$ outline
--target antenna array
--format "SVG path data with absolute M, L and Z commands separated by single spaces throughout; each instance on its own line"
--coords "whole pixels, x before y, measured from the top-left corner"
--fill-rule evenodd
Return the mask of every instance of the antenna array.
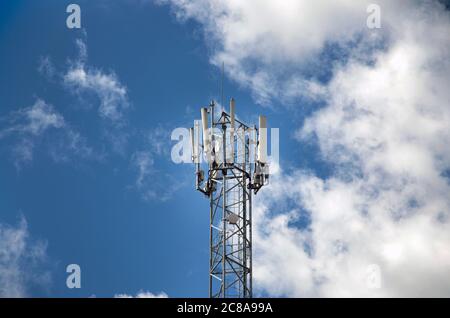
M 216 116 L 214 100 L 208 107 L 201 108 L 201 120 L 194 121 L 194 127 L 190 129 L 190 133 L 192 160 L 196 166 L 196 189 L 208 197 L 210 201 L 210 257 L 209 280 L 209 297 L 232 297 L 245 298 L 252 297 L 252 195 L 256 195 L 260 188 L 268 183 L 269 178 L 267 158 L 267 125 L 265 116 L 259 116 L 259 127 L 250 127 L 235 117 L 235 100 L 231 99 L 229 112 L 223 111 Z

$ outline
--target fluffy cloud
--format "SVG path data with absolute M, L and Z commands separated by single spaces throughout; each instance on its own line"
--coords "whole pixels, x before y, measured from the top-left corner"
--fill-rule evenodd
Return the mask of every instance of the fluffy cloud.
M 244 87 L 249 88 L 258 102 L 264 104 L 270 103 L 273 99 L 278 98 L 286 102 L 295 97 L 302 96 L 312 98 L 321 93 L 317 81 L 316 75 L 320 75 L 318 66 L 323 63 L 332 68 L 329 58 L 325 55 L 318 57 L 327 45 L 346 50 L 362 40 L 361 33 L 366 33 L 367 6 L 371 1 L 353 1 L 345 0 L 333 1 L 321 0 L 312 2 L 305 0 L 288 0 L 284 1 L 260 0 L 243 1 L 199 0 L 195 1 L 179 0 L 161 0 L 160 3 L 170 3 L 179 20 L 194 19 L 202 24 L 207 43 L 212 49 L 211 63 L 218 66 L 225 62 L 225 70 L 228 76 Z
M 4 130 L 0 130 L 0 139 L 2 139 L 10 136 L 17 137 L 18 141 L 14 148 L 15 163 L 17 168 L 18 168 L 24 163 L 30 162 L 33 157 L 33 149 L 38 138 L 47 131 L 51 129 L 59 129 L 64 128 L 66 124 L 62 115 L 55 110 L 53 106 L 40 99 L 38 99 L 33 105 L 11 113 L 4 118 L 1 118 L 1 121 L 6 122 Z
M 20 110 L 11 114 L 7 119 L 10 123 L 8 127 L 0 131 L 0 138 L 4 137 L 12 133 L 19 133 L 24 134 L 39 135 L 51 128 L 60 128 L 64 126 L 64 120 L 62 116 L 54 110 L 53 106 L 49 105 L 45 101 L 38 99 L 32 106 Z
M 162 292 L 155 294 L 152 293 L 147 291 L 141 291 L 134 296 L 127 294 L 117 294 L 113 297 L 118 298 L 168 298 L 168 296 L 166 293 Z
M 82 40 L 78 39 L 77 44 L 79 51 L 79 57 L 68 70 L 64 75 L 64 83 L 69 87 L 80 93 L 86 92 L 95 94 L 100 99 L 100 105 L 98 111 L 101 117 L 109 120 L 115 123 L 119 123 L 123 117 L 123 113 L 129 106 L 127 94 L 127 88 L 122 84 L 114 73 L 105 73 L 98 69 L 86 65 L 87 55 L 87 48 L 85 44 Z
M 334 167 L 333 173 L 326 179 L 317 178 L 313 172 L 295 169 L 273 177 L 270 187 L 257 196 L 255 211 L 255 287 L 273 296 L 450 296 L 450 211 L 449 186 L 450 152 L 447 144 L 450 139 L 450 94 L 448 90 L 450 69 L 450 15 L 438 1 L 379 1 L 382 19 L 382 30 L 367 30 L 366 23 L 368 1 L 285 1 L 281 2 L 267 1 L 193 1 L 171 0 L 172 8 L 180 19 L 196 19 L 201 24 L 212 47 L 211 63 L 218 65 L 223 60 L 228 66 L 228 75 L 252 91 L 257 101 L 268 104 L 275 97 L 294 104 L 302 97 L 312 98 L 323 107 L 308 118 L 298 130 L 297 136 L 300 143 L 317 142 L 322 157 Z M 368 281 L 372 268 L 380 269 L 380 285 L 375 288 Z
M 263 198 L 259 197 L 255 213 L 255 287 L 274 296 L 314 296 L 343 297 L 356 296 L 363 297 L 448 296 L 450 292 L 448 273 L 450 269 L 450 254 L 447 249 L 450 243 L 449 209 L 448 199 L 433 192 L 431 198 L 439 198 L 437 202 L 431 200 L 418 202 L 410 198 L 409 193 L 415 190 L 422 195 L 427 193 L 425 186 L 415 183 L 391 184 L 383 179 L 373 183 L 357 178 L 347 182 L 338 177 L 323 180 L 303 172 L 298 172 L 290 176 L 283 175 L 275 179 L 269 191 L 262 192 Z M 368 281 L 368 270 L 375 264 L 380 270 L 381 288 L 372 288 Z M 294 207 L 288 208 L 283 206 L 284 202 L 294 203 Z M 440 191 L 450 190 L 447 184 Z
M 41 270 L 40 266 L 46 259 L 46 243 L 39 241 L 30 241 L 26 220 L 22 219 L 18 226 L 14 227 L 0 223 L 0 297 L 26 297 L 29 285 L 42 284 L 47 285 L 50 281 L 49 273 Z
M 136 184 L 138 188 L 142 188 L 146 183 L 148 177 L 155 173 L 154 162 L 155 164 L 155 157 L 165 156 L 169 155 L 170 145 L 168 141 L 169 131 L 160 126 L 157 127 L 141 134 L 140 138 L 143 138 L 143 143 L 146 149 L 144 150 L 137 151 L 133 153 L 131 160 L 132 165 L 137 169 L 138 173 Z
M 139 151 L 135 153 L 134 153 L 132 157 L 132 164 L 137 168 L 138 172 L 138 174 L 136 182 L 137 187 L 140 188 L 144 185 L 144 181 L 151 172 L 154 162 L 154 161 L 150 152 L 148 151 Z
M 450 118 L 450 94 L 446 88 L 450 84 L 449 46 L 450 19 L 447 13 L 434 12 L 426 14 L 418 10 L 419 20 L 403 20 L 402 27 L 408 29 L 386 51 L 377 54 L 374 65 L 367 65 L 352 61 L 337 71 L 327 88 L 329 100 L 326 107 L 307 120 L 298 136 L 304 140 L 316 137 L 325 158 L 337 165 L 335 176 L 327 180 L 319 180 L 313 177 L 300 178 L 298 189 L 302 208 L 311 212 L 310 241 L 314 242 L 310 270 L 322 277 L 319 292 L 325 295 L 402 296 L 450 296 L 450 280 L 448 276 L 450 269 L 450 217 L 449 180 L 444 176 L 450 165 L 450 153 L 446 144 L 450 138 L 449 122 Z M 369 290 L 364 281 L 365 270 L 373 262 L 380 267 L 383 284 L 381 289 Z M 345 247 L 343 251 L 338 251 L 336 245 Z
M 86 137 L 72 127 L 67 126 L 62 134 L 61 134 L 48 145 L 50 158 L 51 157 L 54 162 L 61 163 L 73 162 L 73 158 L 78 158 L 96 161 L 103 161 L 106 156 L 105 152 L 100 150 L 94 149 L 89 143 Z
M 181 177 L 179 173 L 175 174 L 172 172 L 164 172 L 165 168 L 160 164 L 172 159 L 170 152 L 172 146 L 170 138 L 170 130 L 162 126 L 158 126 L 154 128 L 138 134 L 138 138 L 142 139 L 142 145 L 141 149 L 134 152 L 131 157 L 131 166 L 136 172 L 135 188 L 140 192 L 143 199 L 147 201 L 166 201 L 172 199 L 175 193 L 189 182 L 189 179 Z
M 187 184 L 187 179 L 181 179 L 176 177 L 171 173 L 163 173 L 162 168 L 156 166 L 155 164 L 156 160 L 161 158 L 160 154 L 157 153 L 150 150 L 141 150 L 133 153 L 131 160 L 131 164 L 133 168 L 137 173 L 135 184 L 135 188 L 139 191 L 143 200 L 148 201 L 167 201 L 173 197 L 173 196 L 179 189 Z
M 13 153 L 14 161 L 16 168 L 20 169 L 23 164 L 30 163 L 33 159 L 33 154 L 36 147 L 42 140 L 43 136 L 53 130 L 60 132 L 54 136 L 48 144 L 49 152 L 53 160 L 57 162 L 70 161 L 70 155 L 75 155 L 79 157 L 98 160 L 102 158 L 102 154 L 97 154 L 87 143 L 84 137 L 66 122 L 62 114 L 56 110 L 53 106 L 41 99 L 37 99 L 33 105 L 12 112 L 6 116 L 0 119 L 0 121 L 5 123 L 3 128 L 0 132 L 0 139 L 10 138 L 14 140 Z
M 382 30 L 373 32 L 367 28 L 368 8 L 373 1 L 368 0 L 356 1 L 347 0 L 329 1 L 287 0 L 282 2 L 269 0 L 232 1 L 210 0 L 156 0 L 157 3 L 170 5 L 177 18 L 181 21 L 192 19 L 200 24 L 204 32 L 206 44 L 211 48 L 211 63 L 219 67 L 224 61 L 226 74 L 240 85 L 251 90 L 256 101 L 262 104 L 269 104 L 277 98 L 285 103 L 295 102 L 298 97 L 314 99 L 321 97 L 323 93 L 320 81 L 329 76 L 333 69 L 350 55 L 358 54 L 360 58 L 366 59 L 368 51 L 373 48 L 382 47 L 406 31 L 404 22 L 420 20 L 416 13 L 417 1 L 377 1 L 381 8 Z M 435 1 L 422 1 L 433 11 L 440 5 Z

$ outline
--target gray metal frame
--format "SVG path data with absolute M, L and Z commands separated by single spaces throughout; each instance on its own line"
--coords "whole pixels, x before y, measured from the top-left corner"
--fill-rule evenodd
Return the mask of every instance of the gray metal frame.
M 252 177 L 254 169 L 250 156 L 250 130 L 256 130 L 256 126 L 251 128 L 240 121 L 235 119 L 235 131 L 241 133 L 235 133 L 233 140 L 228 139 L 233 145 L 227 145 L 227 131 L 231 127 L 230 114 L 223 111 L 218 119 L 214 119 L 214 102 L 210 103 L 209 110 L 211 117 L 211 128 L 221 132 L 221 136 L 216 134 L 211 137 L 214 144 L 214 138 L 222 138 L 221 154 L 213 153 L 216 157 L 221 156 L 222 162 L 218 163 L 214 162 L 208 163 L 208 172 L 205 189 L 200 187 L 203 178 L 199 178 L 200 163 L 197 163 L 197 189 L 210 197 L 210 258 L 209 281 L 209 296 L 213 298 L 252 298 L 252 188 Z M 233 152 L 234 158 L 233 162 L 227 162 L 227 146 L 238 150 Z M 241 148 L 237 149 L 238 138 L 241 138 L 240 142 Z
M 259 116 L 259 129 L 247 125 L 235 118 L 234 99 L 230 104 L 232 114 L 222 111 L 216 121 L 215 116 L 215 104 L 213 100 L 208 108 L 202 109 L 202 128 L 205 134 L 203 139 L 206 145 L 202 145 L 202 152 L 198 149 L 197 142 L 200 146 L 198 120 L 190 131 L 192 147 L 192 157 L 196 165 L 196 189 L 210 198 L 210 257 L 209 280 L 209 296 L 213 298 L 249 298 L 253 296 L 252 289 L 252 195 L 257 193 L 261 187 L 267 184 L 269 179 L 268 165 L 263 155 L 266 151 L 266 131 L 265 116 Z M 201 167 L 201 157 L 204 153 L 207 149 L 207 173 L 205 181 L 205 174 Z M 215 141 L 220 141 L 221 146 L 216 148 Z M 210 120 L 206 119 L 209 112 Z M 255 154 L 258 146 L 258 155 Z
M 248 159 L 249 152 L 248 139 L 244 133 L 244 153 L 245 159 L 243 163 L 236 163 L 237 159 L 232 163 L 221 163 L 215 167 L 210 167 L 209 174 L 209 179 L 214 182 L 216 191 L 212 192 L 210 197 L 210 281 L 209 296 L 222 298 L 231 297 L 247 298 L 252 296 L 252 259 L 251 255 L 252 247 L 251 227 L 252 223 L 251 214 L 251 206 L 252 194 L 247 185 L 251 183 L 251 166 Z M 222 128 L 223 140 L 222 154 L 225 162 L 227 146 L 225 137 L 229 122 L 229 115 L 224 111 L 216 124 Z M 237 128 L 248 129 L 248 127 L 239 122 Z M 240 152 L 235 152 L 236 156 L 240 156 Z M 241 138 L 237 134 L 234 138 Z

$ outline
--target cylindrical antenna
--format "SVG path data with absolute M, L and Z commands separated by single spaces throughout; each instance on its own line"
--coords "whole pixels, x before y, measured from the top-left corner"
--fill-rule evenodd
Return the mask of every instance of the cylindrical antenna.
M 223 89 L 224 83 L 224 62 L 222 62 L 222 66 L 221 83 L 221 100 L 222 110 L 224 107 L 224 87 Z
M 250 145 L 249 152 L 249 159 L 251 163 L 256 163 L 257 161 L 257 141 L 258 139 L 257 134 L 257 130 L 255 125 L 249 129 L 249 147 Z
M 199 149 L 200 137 L 200 130 L 201 132 L 200 126 L 200 122 L 199 120 L 195 120 L 194 123 L 194 152 L 196 159 L 195 163 L 200 163 L 200 153 Z
M 210 155 L 210 140 L 208 132 L 208 109 L 206 108 L 202 108 L 201 111 L 202 128 L 203 138 L 203 143 L 204 151 L 206 154 L 209 161 Z
M 189 131 L 190 135 L 191 149 L 191 158 L 194 163 L 196 162 L 195 146 L 194 133 L 194 128 L 190 128 Z
M 202 108 L 201 112 L 202 118 L 202 126 L 203 138 L 203 142 L 204 152 L 209 151 L 209 144 L 208 125 L 208 109 L 206 108 Z
M 267 161 L 267 124 L 266 117 L 261 115 L 259 117 L 259 129 L 258 134 L 259 132 L 258 141 L 258 161 L 261 163 L 266 163 Z
M 234 145 L 235 127 L 235 102 L 234 98 L 231 98 L 230 103 L 230 149 L 230 163 L 233 163 L 234 161 L 234 151 L 235 143 Z
M 235 102 L 234 98 L 231 98 L 230 103 L 230 118 L 231 128 L 234 129 L 235 127 Z

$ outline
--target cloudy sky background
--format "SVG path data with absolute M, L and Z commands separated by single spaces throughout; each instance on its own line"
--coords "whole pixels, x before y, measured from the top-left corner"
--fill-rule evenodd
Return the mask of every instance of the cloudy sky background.
M 267 115 L 271 127 L 280 127 L 280 166 L 268 187 L 255 197 L 254 245 L 255 295 L 299 297 L 306 296 L 450 296 L 450 106 L 450 15 L 445 3 L 436 1 L 376 1 L 381 9 L 381 29 L 369 29 L 366 24 L 369 1 L 272 1 L 216 0 L 100 1 L 78 1 L 82 9 L 82 30 L 67 30 L 65 23 L 67 2 L 45 1 L 2 4 L 0 16 L 0 149 L 1 153 L 0 254 L 0 296 L 207 296 L 208 236 L 207 202 L 193 190 L 192 167 L 170 162 L 170 131 L 177 126 L 189 126 L 198 115 L 198 108 L 219 95 L 219 68 L 225 62 L 225 96 L 235 96 L 240 117 L 252 123 L 259 112 Z M 65 265 L 79 263 L 82 269 L 82 289 L 70 290 L 65 287 Z M 381 288 L 372 288 L 366 279 L 374 267 L 380 270 Z

